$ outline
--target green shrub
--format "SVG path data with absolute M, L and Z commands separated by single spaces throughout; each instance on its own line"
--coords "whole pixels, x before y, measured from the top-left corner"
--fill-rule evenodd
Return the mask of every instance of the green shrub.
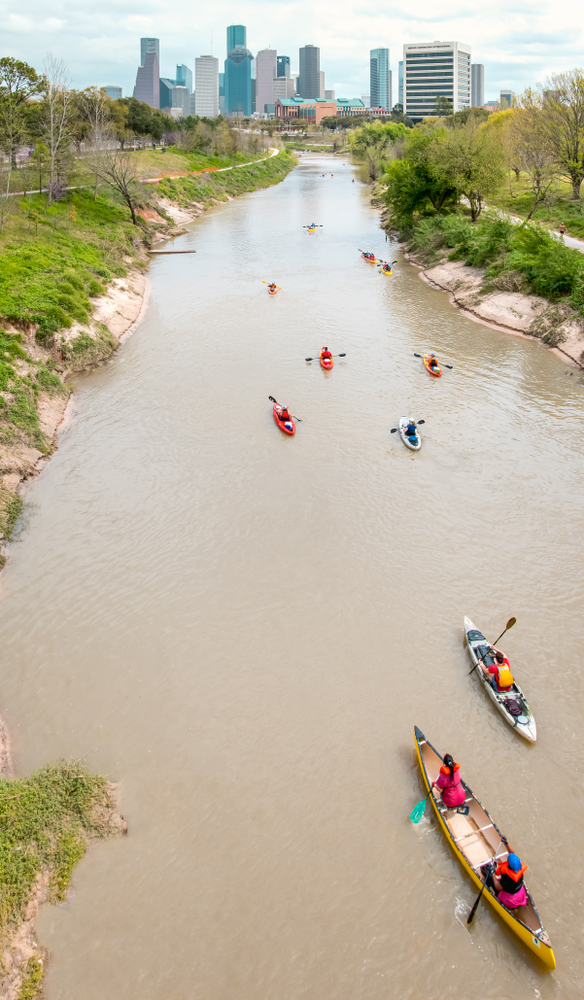
M 64 387 L 62 382 L 58 375 L 54 372 L 49 370 L 44 364 L 38 370 L 36 374 L 37 380 L 42 388 L 51 394 L 60 393 L 64 391 Z

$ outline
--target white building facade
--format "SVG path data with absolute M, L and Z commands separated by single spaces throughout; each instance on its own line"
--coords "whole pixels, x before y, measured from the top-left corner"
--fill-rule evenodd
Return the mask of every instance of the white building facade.
M 404 111 L 414 122 L 436 115 L 436 98 L 446 98 L 452 106 L 454 112 L 471 107 L 471 49 L 469 45 L 457 42 L 445 42 L 435 41 L 430 43 L 412 44 L 404 45 L 403 54 L 403 69 Z
M 195 58 L 195 113 L 201 117 L 216 118 L 219 113 L 219 59 L 212 56 L 205 55 Z

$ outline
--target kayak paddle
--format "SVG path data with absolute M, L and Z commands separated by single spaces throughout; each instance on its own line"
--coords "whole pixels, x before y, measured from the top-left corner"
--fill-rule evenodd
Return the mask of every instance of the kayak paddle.
M 332 357 L 345 357 L 347 353 L 343 353 L 336 355 L 332 355 Z M 320 356 L 317 358 L 305 358 L 305 361 L 320 360 Z
M 481 898 L 484 890 L 487 884 L 486 878 L 479 893 L 475 901 L 467 919 L 467 925 L 471 924 L 473 920 L 475 915 Z M 508 842 L 505 837 L 501 837 L 499 844 L 495 853 L 495 857 L 497 856 L 500 848 L 503 843 L 508 847 Z
M 422 420 L 417 421 L 416 423 L 417 427 L 419 425 L 425 424 L 425 420 L 422 419 Z M 392 428 L 390 432 L 390 433 L 394 433 L 398 431 L 400 429 L 398 428 Z
M 431 793 L 431 789 L 424 798 L 424 799 L 417 803 L 409 815 L 409 819 L 412 823 L 416 824 L 420 822 L 425 812 L 427 801 Z
M 381 261 L 381 262 L 376 266 L 381 267 L 387 264 L 391 267 L 396 263 L 397 263 L 397 260 L 390 262 Z
M 312 225 L 312 224 L 308 226 L 303 226 L 303 228 L 323 228 L 323 225 Z
M 262 283 L 271 284 L 273 283 L 268 283 L 267 281 L 263 280 L 262 279 Z M 281 291 L 281 286 L 277 286 L 279 291 L 280 289 Z
M 271 401 L 279 407 L 283 406 L 277 402 L 274 397 L 270 396 L 269 395 L 269 400 Z M 298 422 L 303 422 L 301 418 L 298 418 L 295 414 L 291 414 L 295 420 L 300 421 Z
M 454 366 L 443 363 L 442 364 L 443 368 L 444 367 L 452 370 Z M 420 358 L 422 358 L 422 355 L 418 353 L 414 352 L 414 356 Z
M 496 645 L 507 631 L 514 626 L 516 622 L 516 618 L 512 616 L 509 620 L 504 630 L 501 634 L 495 641 L 495 643 L 489 644 L 489 650 L 483 654 L 471 670 L 468 675 L 472 674 L 476 668 L 484 658 L 489 653 L 490 649 L 496 646 Z

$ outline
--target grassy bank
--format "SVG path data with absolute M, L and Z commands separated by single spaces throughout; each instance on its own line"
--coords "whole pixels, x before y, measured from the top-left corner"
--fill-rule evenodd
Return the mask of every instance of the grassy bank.
M 200 173 L 185 177 L 162 179 L 157 186 L 159 194 L 184 207 L 191 205 L 210 207 L 218 201 L 226 201 L 241 194 L 270 186 L 283 180 L 296 164 L 296 158 L 285 152 L 281 152 L 276 156 L 271 157 L 260 163 L 254 163 L 221 173 L 216 172 Z
M 532 215 L 531 220 L 556 231 L 563 222 L 569 235 L 578 238 L 584 238 L 584 203 L 581 199 L 576 202 L 572 197 L 571 185 L 565 180 L 559 178 L 550 197 L 536 207 Z M 512 171 L 508 179 L 489 200 L 490 205 L 510 214 L 526 219 L 534 203 L 534 195 L 527 176 L 523 172 L 517 176 Z
M 31 922 L 40 902 L 48 901 L 56 902 L 64 900 L 76 863 L 83 857 L 91 840 L 121 832 L 122 823 L 115 811 L 111 788 L 104 777 L 90 774 L 77 762 L 62 762 L 40 769 L 24 780 L 0 780 L 0 812 L 2 816 L 0 831 L 0 882 L 2 889 L 0 904 L 0 935 L 3 951 L 3 960 L 0 969 L 1 996 L 6 997 L 31 998 L 38 995 L 42 984 L 42 962 L 36 954 L 27 954 L 19 938 L 18 948 L 13 946 L 24 921 Z

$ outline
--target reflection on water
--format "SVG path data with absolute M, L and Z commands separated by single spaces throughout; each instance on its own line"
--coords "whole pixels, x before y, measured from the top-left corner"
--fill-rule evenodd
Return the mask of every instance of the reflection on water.
M 540 345 L 470 323 L 401 259 L 388 279 L 360 259 L 359 246 L 395 259 L 351 167 L 335 163 L 334 178 L 319 176 L 331 161 L 307 156 L 282 185 L 221 206 L 176 242 L 199 252 L 152 262 L 152 299 L 144 323 L 109 366 L 77 379 L 78 414 L 51 463 L 28 494 L 28 515 L 2 579 L 2 703 L 22 773 L 54 757 L 75 755 L 119 781 L 130 837 L 99 846 L 80 864 L 70 902 L 43 911 L 39 935 L 53 955 L 48 975 L 49 999 L 206 1000 L 217 997 L 464 1000 L 473 992 L 483 999 L 581 998 L 583 987 L 578 861 L 584 813 L 577 766 L 582 736 L 582 395 L 576 379 L 562 377 L 566 366 Z M 422 792 L 412 747 L 415 722 L 443 752 L 453 752 L 467 779 L 529 866 L 529 882 L 558 956 L 558 971 L 547 977 L 485 905 L 468 933 L 462 917 L 476 895 L 434 823 L 408 824 L 408 814 Z M 524 745 L 487 702 L 463 648 L 463 615 L 494 639 L 512 614 L 518 619 L 504 646 L 538 720 L 538 745 Z M 426 420 L 423 449 L 414 455 L 390 431 L 403 412 Z M 293 439 L 283 436 L 273 423 L 270 394 L 303 418 Z M 455 367 L 439 380 L 430 379 L 414 353 L 430 349 Z M 323 346 L 345 355 L 329 373 L 303 360 Z M 261 281 L 277 281 L 283 290 L 269 298 Z M 311 236 L 301 228 L 312 220 L 324 226 Z

